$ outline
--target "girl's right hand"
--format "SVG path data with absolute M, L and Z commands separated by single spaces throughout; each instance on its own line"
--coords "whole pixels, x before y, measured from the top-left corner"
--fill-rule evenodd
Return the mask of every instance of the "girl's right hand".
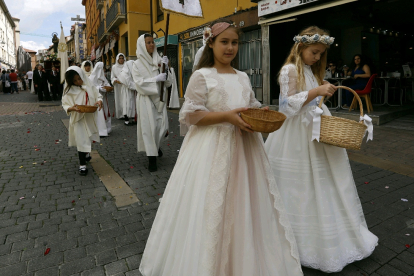
M 330 97 L 334 94 L 337 89 L 337 87 L 329 83 L 322 85 L 317 88 L 317 95 L 320 96 Z
M 240 116 L 239 113 L 248 109 L 249 108 L 238 108 L 230 111 L 227 111 L 225 117 L 226 115 L 226 121 L 232 124 L 240 129 L 250 133 L 254 133 L 254 132 L 251 128 L 251 126 L 244 121 Z

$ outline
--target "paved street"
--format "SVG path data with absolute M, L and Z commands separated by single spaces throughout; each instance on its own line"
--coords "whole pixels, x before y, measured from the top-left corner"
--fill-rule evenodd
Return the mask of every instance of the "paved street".
M 0 276 L 27 275 L 45 276 L 88 275 L 141 275 L 138 271 L 141 256 L 161 197 L 178 155 L 182 139 L 179 135 L 178 114 L 170 112 L 170 137 L 163 145 L 164 156 L 158 162 L 159 172 L 149 173 L 147 169 L 147 156 L 136 152 L 136 127 L 126 127 L 121 120 L 112 119 L 113 133 L 92 146 L 121 177 L 137 195 L 139 202 L 126 207 L 117 208 L 112 197 L 88 163 L 89 173 L 85 178 L 78 175 L 78 156 L 75 148 L 69 148 L 66 128 L 61 119 L 68 118 L 59 106 L 59 102 L 37 102 L 36 96 L 23 91 L 18 95 L 0 95 Z M 414 165 L 414 116 L 408 116 L 374 129 L 374 141 L 365 145 L 361 151 L 350 153 L 351 165 L 369 228 L 380 239 L 379 244 L 372 256 L 347 266 L 339 275 L 387 276 L 414 275 L 414 176 L 409 172 Z M 304 268 L 305 275 L 328 275 L 318 271 Z M 399 165 L 404 165 L 405 172 L 397 173 Z M 386 162 L 398 165 L 386 167 Z

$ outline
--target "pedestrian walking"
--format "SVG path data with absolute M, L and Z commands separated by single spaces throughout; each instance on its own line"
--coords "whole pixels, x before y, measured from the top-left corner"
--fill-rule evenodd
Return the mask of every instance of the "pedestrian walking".
M 26 74 L 28 80 L 29 90 L 31 90 L 32 86 L 33 75 L 33 71 L 29 70 Z
M 9 94 L 10 82 L 10 80 L 9 75 L 6 70 L 3 70 L 2 73 L 1 77 L 3 92 L 5 94 Z
M 61 100 L 62 96 L 60 88 L 60 74 L 57 72 L 57 68 L 54 66 L 53 65 L 52 70 L 49 74 L 48 79 L 50 85 L 50 89 L 52 93 L 53 99 L 54 101 Z
M 97 118 L 97 125 L 99 130 L 99 134 L 101 137 L 105 136 L 109 136 L 112 130 L 111 123 L 111 117 L 109 108 L 108 95 L 109 92 L 113 91 L 113 87 L 111 87 L 104 75 L 103 70 L 104 66 L 103 62 L 97 62 L 89 78 L 91 84 L 96 87 L 103 96 L 102 98 L 103 102 L 103 106 L 102 110 L 98 111 Z
M 91 61 L 87 60 L 83 62 L 82 61 L 81 68 L 84 72 L 87 77 L 91 77 L 89 76 L 91 75 L 94 68 L 94 67 Z
M 51 101 L 51 99 L 48 86 L 48 77 L 42 65 L 38 65 L 37 69 L 34 73 L 33 78 L 34 85 L 38 96 L 38 100 L 41 101 L 45 100 L 47 101 Z
M 135 118 L 136 112 L 136 86 L 133 79 L 132 74 L 132 67 L 135 62 L 131 60 L 126 62 L 118 78 L 122 85 L 121 92 L 123 100 L 122 104 L 123 110 L 123 115 L 125 120 L 124 124 L 127 126 L 132 126 L 134 122 L 130 122 L 130 118 Z
M 332 96 L 338 88 L 328 82 L 323 80 L 327 61 L 327 52 L 334 39 L 329 33 L 315 26 L 302 30 L 299 36 L 294 37 L 295 42 L 287 59 L 279 74 L 279 81 L 281 89 L 279 101 L 280 105 L 279 110 L 285 114 L 287 118 L 282 127 L 267 138 L 265 146 L 279 188 L 297 241 L 302 265 L 329 273 L 341 271 L 347 264 L 368 257 L 373 251 L 378 243 L 378 238 L 372 233 L 368 229 L 357 192 L 347 154 L 345 149 L 313 141 L 312 123 L 306 123 L 313 120 L 314 114 L 320 110 L 317 106 L 322 96 Z M 329 109 L 323 103 L 322 108 L 324 116 L 331 116 Z
M 105 77 L 106 77 L 108 81 L 111 85 L 112 87 L 111 76 L 111 68 L 105 68 Z
M 18 76 L 14 69 L 12 69 L 10 74 L 9 74 L 11 89 L 11 93 L 12 95 L 15 91 L 18 95 L 19 94 L 18 87 Z
M 159 112 L 158 107 L 160 103 L 161 82 L 165 82 L 165 88 L 171 86 L 170 77 L 168 80 L 166 73 L 160 73 L 159 69 L 162 64 L 168 65 L 168 59 L 165 55 L 162 59 L 156 51 L 154 41 L 151 35 L 147 34 L 139 36 L 137 43 L 137 60 L 133 63 L 132 76 L 138 93 L 136 101 L 137 115 L 137 144 L 138 152 L 145 152 L 149 160 L 149 164 L 148 168 L 151 173 L 157 170 L 157 157 L 161 157 L 163 154 L 160 148 L 160 143 L 168 134 L 168 118 L 166 106 Z
M 239 31 L 231 21 L 222 19 L 211 26 L 211 33 L 197 70 L 192 75 L 187 86 L 185 101 L 179 115 L 179 119 L 184 131 L 188 130 L 177 161 L 167 185 L 148 238 L 139 269 L 143 276 L 183 275 L 294 276 L 302 275 L 296 242 L 264 149 L 261 133 L 256 133 L 240 118 L 239 113 L 250 108 L 258 108 L 262 105 L 256 100 L 247 74 L 233 68 L 234 61 L 238 59 Z
M 94 86 L 90 82 L 82 70 L 77 66 L 72 66 L 67 69 L 65 75 L 66 87 L 62 99 L 62 105 L 66 112 L 70 116 L 69 127 L 69 146 L 77 147 L 80 164 L 79 173 L 82 176 L 86 176 L 88 172 L 86 166 L 86 162 L 91 160 L 90 151 L 91 153 L 91 145 L 93 141 L 99 142 L 100 140 L 98 129 L 96 125 L 96 118 L 97 112 L 91 113 L 82 113 L 77 105 L 98 105 L 100 110 L 102 107 L 102 96 Z
M 115 117 L 118 119 L 123 119 L 123 112 L 122 101 L 123 103 L 121 91 L 122 87 L 122 83 L 118 80 L 118 78 L 124 66 L 125 58 L 124 54 L 121 53 L 117 55 L 115 64 L 112 66 L 111 79 L 112 84 L 114 88 L 115 108 Z

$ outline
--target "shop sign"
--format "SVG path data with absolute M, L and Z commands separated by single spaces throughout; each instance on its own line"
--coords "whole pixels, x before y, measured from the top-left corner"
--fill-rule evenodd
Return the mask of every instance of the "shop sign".
M 168 38 L 168 45 L 178 45 L 178 36 L 176 35 L 169 35 Z M 164 47 L 165 41 L 165 37 L 161 37 L 154 40 L 156 47 Z
M 189 39 L 194 38 L 200 36 L 202 36 L 204 31 L 205 27 L 202 27 L 195 30 L 190 31 L 180 34 L 179 38 L 180 40 L 180 41 Z
M 267 0 L 263 0 L 258 2 L 258 15 L 259 17 L 274 13 L 275 13 L 288 9 L 301 6 L 309 3 L 319 1 L 317 0 Z

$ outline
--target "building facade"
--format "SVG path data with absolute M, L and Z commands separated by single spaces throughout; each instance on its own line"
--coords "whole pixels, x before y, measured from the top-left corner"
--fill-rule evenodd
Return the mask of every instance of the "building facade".
M 22 46 L 19 46 L 17 50 L 17 64 L 16 68 L 21 72 L 26 71 L 27 73 L 31 67 L 31 56 L 29 52 L 28 54 Z
M 0 0 L 0 57 L 1 67 L 5 69 L 16 68 L 16 57 L 15 36 L 14 32 L 15 24 L 13 19 L 4 1 L 5 0 Z
M 87 45 L 85 54 L 86 58 L 91 60 L 95 58 L 95 48 L 98 44 L 98 28 L 100 20 L 100 14 L 98 11 L 98 7 L 102 5 L 103 0 L 82 0 L 82 5 L 85 6 L 86 26 L 85 31 L 86 41 Z

